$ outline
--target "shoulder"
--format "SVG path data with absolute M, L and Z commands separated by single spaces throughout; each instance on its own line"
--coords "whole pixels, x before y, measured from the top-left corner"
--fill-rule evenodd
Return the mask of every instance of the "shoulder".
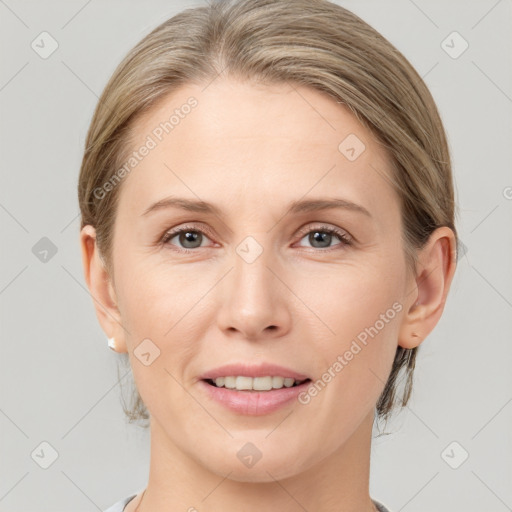
M 119 501 L 114 504 L 104 511 L 105 512 L 123 512 L 124 509 L 129 502 L 137 496 L 138 495 L 134 494 Z

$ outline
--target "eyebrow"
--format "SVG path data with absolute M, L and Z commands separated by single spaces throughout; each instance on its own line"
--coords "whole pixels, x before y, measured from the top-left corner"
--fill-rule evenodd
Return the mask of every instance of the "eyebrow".
M 343 209 L 363 214 L 369 218 L 372 218 L 371 213 L 363 206 L 342 198 L 330 198 L 326 199 L 320 198 L 315 199 L 299 200 L 291 202 L 287 211 L 290 213 L 302 213 L 330 209 Z M 160 210 L 170 208 L 176 208 L 199 213 L 213 214 L 220 217 L 222 213 L 221 209 L 211 203 L 200 200 L 194 200 L 172 196 L 163 199 L 153 204 L 143 212 L 142 216 Z

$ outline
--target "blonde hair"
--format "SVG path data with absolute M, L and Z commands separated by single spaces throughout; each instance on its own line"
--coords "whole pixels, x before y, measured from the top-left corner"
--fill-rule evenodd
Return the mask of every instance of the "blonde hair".
M 98 103 L 89 129 L 79 178 L 78 193 L 82 226 L 89 224 L 96 228 L 98 246 L 110 276 L 113 226 L 122 182 L 101 198 L 95 192 L 111 179 L 125 160 L 130 147 L 130 136 L 138 117 L 156 105 L 157 101 L 187 83 L 208 84 L 220 74 L 264 84 L 289 83 L 306 86 L 322 92 L 348 107 L 362 124 L 369 129 L 388 151 L 393 163 L 392 185 L 399 195 L 402 218 L 403 244 L 409 269 L 416 274 L 417 262 L 416 251 L 422 247 L 436 228 L 447 225 L 456 234 L 454 222 L 454 193 L 448 144 L 436 105 L 425 83 L 405 57 L 377 31 L 350 11 L 326 0 L 224 0 L 202 7 L 185 10 L 160 25 L 138 43 L 121 62 L 106 86 Z M 410 398 L 417 350 L 398 347 L 390 375 L 377 404 L 378 416 L 386 419 L 399 401 L 396 396 L 401 372 L 405 372 L 405 385 L 400 402 L 403 408 Z M 130 420 L 148 419 L 149 415 L 136 389 L 131 407 L 124 410 Z

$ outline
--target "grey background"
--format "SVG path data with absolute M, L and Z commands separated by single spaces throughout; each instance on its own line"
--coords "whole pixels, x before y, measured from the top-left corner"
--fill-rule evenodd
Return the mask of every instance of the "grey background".
M 79 225 L 76 186 L 86 131 L 102 87 L 126 52 L 159 23 L 186 7 L 201 5 L 202 1 L 38 1 L 0 0 L 0 121 L 1 175 L 0 202 L 1 245 L 0 276 L 0 511 L 97 511 L 146 486 L 149 464 L 148 432 L 126 422 L 121 408 L 116 355 L 108 349 L 83 280 L 78 240 Z M 371 494 L 395 511 L 496 512 L 512 510 L 512 346 L 511 339 L 512 317 L 512 65 L 510 40 L 512 1 L 349 0 L 340 2 L 374 26 L 406 55 L 428 84 L 440 108 L 452 151 L 459 207 L 458 230 L 467 250 L 461 258 L 442 320 L 420 349 L 412 402 L 386 429 L 392 434 L 373 440 Z M 42 31 L 48 31 L 60 46 L 45 60 L 30 47 Z M 455 30 L 469 43 L 469 48 L 455 60 L 440 45 Z M 58 458 L 47 470 L 39 466 L 51 451 L 43 446 L 44 457 L 30 456 L 46 440 L 58 453 Z M 43 237 L 50 239 L 58 251 L 42 259 Z M 464 449 L 470 456 L 457 470 L 447 464 L 459 461 Z M 460 49 L 460 40 L 448 44 Z M 445 451 L 454 440 L 459 445 Z M 129 385 L 130 373 L 122 381 Z

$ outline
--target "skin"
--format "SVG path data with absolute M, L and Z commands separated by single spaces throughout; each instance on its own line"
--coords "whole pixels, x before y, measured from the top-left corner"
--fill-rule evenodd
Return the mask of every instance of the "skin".
M 238 511 L 279 510 L 285 512 L 312 510 L 319 512 L 374 510 L 369 494 L 370 447 L 375 406 L 390 372 L 397 345 L 411 348 L 419 345 L 440 320 L 455 268 L 453 231 L 445 227 L 435 231 L 419 256 L 418 275 L 408 272 L 402 242 L 399 200 L 389 181 L 391 166 L 386 151 L 344 106 L 315 90 L 288 84 L 264 86 L 219 77 L 209 86 L 187 85 L 168 96 L 134 125 L 134 149 L 173 111 L 194 95 L 199 105 L 122 180 L 114 233 L 113 275 L 109 276 L 98 253 L 93 226 L 85 226 L 80 234 L 84 271 L 100 324 L 108 337 L 115 337 L 117 352 L 128 352 L 136 385 L 151 415 L 151 455 L 149 482 L 139 511 L 159 510 Z M 319 379 L 362 331 L 373 324 L 396 302 L 402 308 L 308 405 L 293 403 L 271 414 L 255 417 L 234 413 L 207 398 L 197 382 L 201 373 L 229 362 L 274 362 Z M 342 197 L 366 208 L 372 217 L 355 211 L 336 209 L 288 214 L 290 201 L 314 198 Z M 171 195 L 214 203 L 222 212 L 221 216 L 169 208 L 142 215 L 150 205 Z M 320 244 L 307 234 L 323 225 L 338 228 L 352 238 L 353 245 L 343 245 L 336 235 Z M 176 236 L 165 244 L 159 242 L 167 230 L 186 225 L 206 232 L 195 244 Z M 337 148 L 349 134 L 355 134 L 367 147 L 355 161 L 349 161 Z M 160 349 L 160 355 L 147 367 L 132 352 L 147 337 Z M 235 251 L 248 235 L 254 238 L 264 251 L 250 264 Z M 235 455 L 249 441 L 263 453 L 261 459 L 249 469 Z M 140 502 L 140 494 L 125 509 L 132 512 Z M 191 246 L 189 254 L 179 250 Z

